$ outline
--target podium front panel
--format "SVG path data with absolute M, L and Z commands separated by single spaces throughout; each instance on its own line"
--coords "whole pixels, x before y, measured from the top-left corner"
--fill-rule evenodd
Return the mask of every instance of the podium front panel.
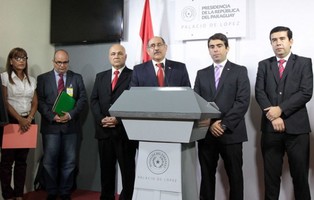
M 140 147 L 138 164 L 136 174 L 136 179 L 134 187 L 138 189 L 146 189 L 164 191 L 179 193 L 182 193 L 181 182 L 181 145 L 172 143 L 160 143 L 144 142 L 140 142 Z
M 122 119 L 125 128 L 128 135 L 129 139 L 134 140 L 145 141 L 166 142 L 183 143 L 187 143 L 195 141 L 204 138 L 206 134 L 208 127 L 199 128 L 195 129 L 192 127 L 195 125 L 194 121 L 181 121 L 159 120 L 148 120 L 140 119 L 142 120 L 128 119 Z

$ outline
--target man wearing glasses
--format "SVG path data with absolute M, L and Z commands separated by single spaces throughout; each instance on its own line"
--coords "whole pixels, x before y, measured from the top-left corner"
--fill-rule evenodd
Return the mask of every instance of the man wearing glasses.
M 175 87 L 182 86 L 189 87 L 191 86 L 188 73 L 185 65 L 186 64 L 166 59 L 167 46 L 163 38 L 158 36 L 155 36 L 148 41 L 147 48 L 147 52 L 152 60 L 146 62 L 138 65 L 134 66 L 132 78 L 130 85 L 132 87 L 141 86 L 158 87 L 169 86 Z
M 61 199 L 62 200 L 71 200 L 71 189 L 73 188 L 76 162 L 76 154 L 78 134 L 81 132 L 81 126 L 79 120 L 80 115 L 86 105 L 87 101 L 86 92 L 82 76 L 68 69 L 69 63 L 69 54 L 64 50 L 57 50 L 54 56 L 53 63 L 54 69 L 48 72 L 38 76 L 37 80 L 38 106 L 38 110 L 41 115 L 41 130 L 43 142 L 44 157 L 43 160 L 45 184 L 48 195 L 47 200 L 55 200 L 59 194 Z M 64 91 L 75 99 L 76 103 L 73 109 L 60 115 L 53 112 L 52 108 L 58 95 L 61 91 Z

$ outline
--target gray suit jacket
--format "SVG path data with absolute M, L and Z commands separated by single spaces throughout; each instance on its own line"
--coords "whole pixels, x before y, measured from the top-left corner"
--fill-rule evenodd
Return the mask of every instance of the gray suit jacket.
M 70 113 L 72 119 L 66 123 L 58 123 L 53 120 L 55 113 L 53 113 L 52 108 L 58 94 L 56 81 L 54 71 L 52 70 L 37 77 L 37 83 L 38 105 L 38 110 L 41 115 L 41 133 L 45 134 L 52 133 L 79 133 L 81 130 L 81 125 L 79 121 L 79 117 L 81 113 L 87 104 L 87 98 L 85 86 L 81 75 L 74 72 L 70 70 L 67 71 L 67 76 L 66 80 L 65 89 L 68 87 L 73 87 L 73 97 L 76 101 L 74 109 L 68 112 Z
M 282 79 L 279 78 L 278 64 L 275 56 L 259 62 L 255 88 L 255 97 L 262 110 L 271 106 L 279 106 L 282 110 L 282 118 L 284 121 L 287 133 L 296 134 L 307 133 L 311 131 L 310 126 L 309 119 L 306 107 L 306 103 L 311 100 L 313 89 L 313 80 L 312 63 L 310 58 L 301 57 L 292 53 L 286 64 Z M 271 122 L 266 117 L 264 111 L 262 117 L 261 130 L 264 132 L 274 132 Z

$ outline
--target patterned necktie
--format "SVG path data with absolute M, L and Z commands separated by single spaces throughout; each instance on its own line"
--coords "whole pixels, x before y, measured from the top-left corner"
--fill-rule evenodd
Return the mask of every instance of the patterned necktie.
M 156 64 L 158 68 L 157 74 L 158 84 L 161 88 L 162 87 L 164 86 L 164 79 L 163 64 L 161 63 L 157 63 L 159 64 Z
M 278 65 L 279 69 L 279 76 L 281 80 L 284 70 L 284 66 L 283 65 L 286 61 L 283 59 L 281 59 L 277 62 L 279 62 L 279 67 Z
M 112 83 L 112 91 L 113 91 L 117 83 L 119 77 L 118 76 L 120 72 L 118 71 L 120 70 L 116 70 L 115 72 L 114 70 L 114 77 Z
M 64 85 L 63 74 L 61 73 L 57 74 L 59 75 L 58 86 L 58 94 L 63 91 L 64 87 Z
M 215 68 L 215 86 L 217 90 L 220 78 L 221 72 L 220 74 L 222 66 L 221 65 L 217 65 Z

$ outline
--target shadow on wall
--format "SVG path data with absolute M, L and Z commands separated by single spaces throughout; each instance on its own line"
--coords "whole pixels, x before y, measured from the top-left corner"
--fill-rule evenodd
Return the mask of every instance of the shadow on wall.
M 249 119 L 251 120 L 251 124 L 253 125 L 255 136 L 255 146 L 254 144 L 255 150 L 255 159 L 257 170 L 256 168 L 257 173 L 258 187 L 259 193 L 258 191 L 259 197 L 256 199 L 264 199 L 263 197 L 264 191 L 263 172 L 263 162 L 262 158 L 260 142 L 261 138 L 260 124 L 261 118 L 261 110 L 257 102 L 256 101 L 255 96 L 252 96 L 250 106 L 248 111 L 249 113 Z

